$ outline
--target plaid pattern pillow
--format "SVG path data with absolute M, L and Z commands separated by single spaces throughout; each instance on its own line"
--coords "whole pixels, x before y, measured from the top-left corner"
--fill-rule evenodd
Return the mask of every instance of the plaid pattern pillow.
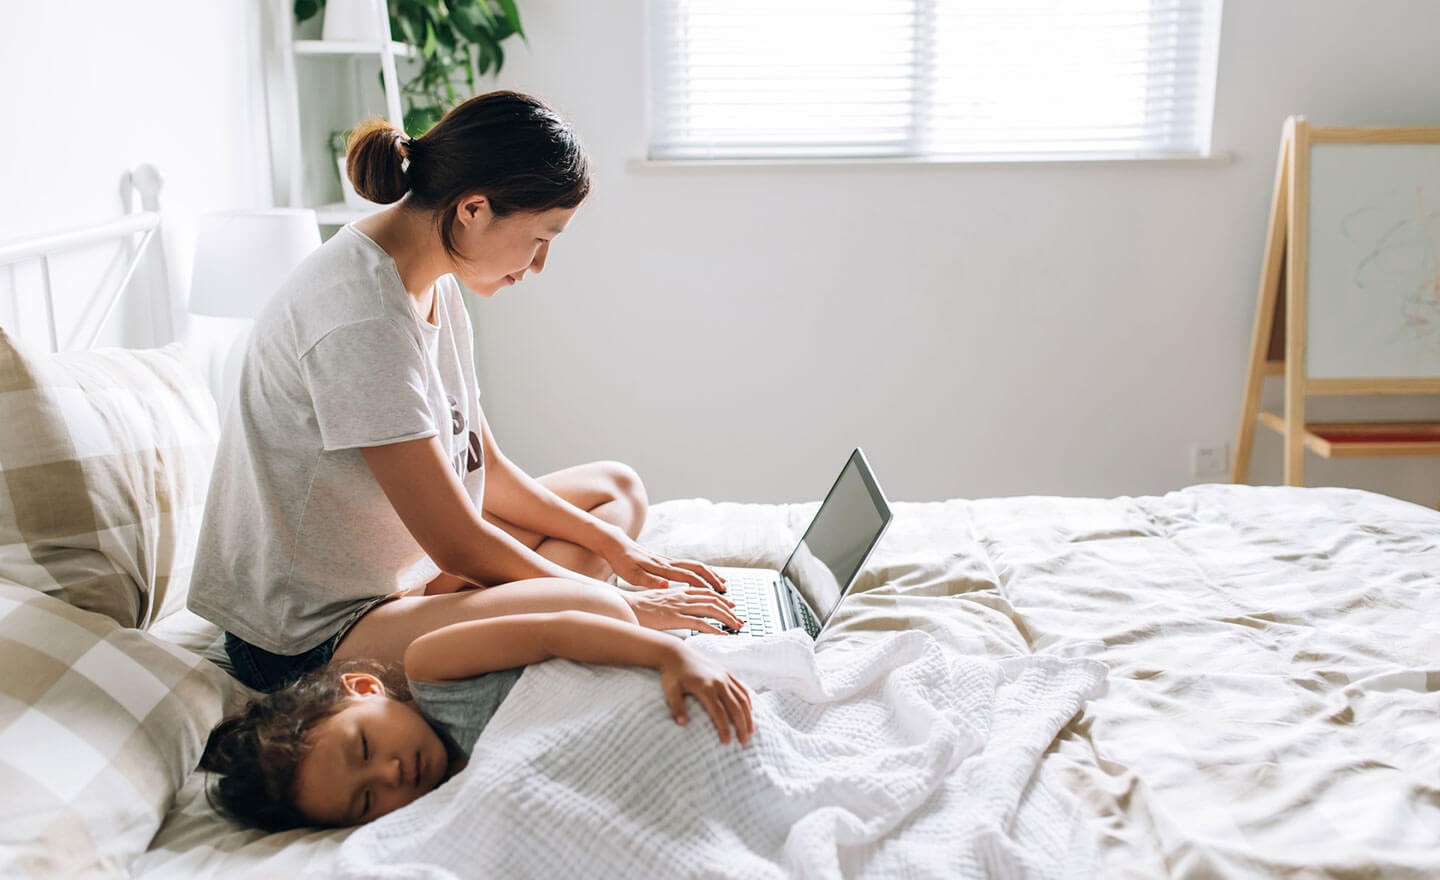
M 235 687 L 222 671 L 195 655 L 144 632 L 121 627 L 105 616 L 82 610 L 29 588 L 0 582 L 0 797 L 0 877 L 127 876 L 130 864 L 147 848 L 179 787 L 196 766 L 210 730 L 222 716 L 227 691 Z
M 113 349 L 47 355 L 28 352 L 0 328 L 0 578 L 51 593 L 73 605 L 105 614 L 124 625 L 142 627 L 184 606 L 218 432 L 215 404 L 200 378 L 180 357 L 177 346 L 145 351 Z

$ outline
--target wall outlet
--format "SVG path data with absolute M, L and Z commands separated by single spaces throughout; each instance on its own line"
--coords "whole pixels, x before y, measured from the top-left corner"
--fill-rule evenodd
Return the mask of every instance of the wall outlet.
M 1229 454 L 1228 443 L 1196 443 L 1191 448 L 1191 455 L 1192 475 L 1197 476 L 1213 476 L 1227 473 L 1229 469 Z

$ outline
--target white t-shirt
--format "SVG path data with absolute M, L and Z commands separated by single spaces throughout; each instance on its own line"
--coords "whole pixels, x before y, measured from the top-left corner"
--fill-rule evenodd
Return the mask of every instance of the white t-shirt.
M 471 327 L 458 282 L 448 274 L 435 282 L 434 324 L 418 315 L 391 258 L 364 234 L 347 225 L 291 274 L 256 324 L 245 357 L 238 394 L 226 418 L 207 501 L 188 604 L 191 610 L 250 643 L 273 653 L 291 655 L 309 650 L 337 633 L 347 617 L 374 600 L 421 585 L 439 573 L 394 511 L 359 449 L 437 435 L 478 511 L 483 499 L 484 471 L 479 434 L 481 415 Z

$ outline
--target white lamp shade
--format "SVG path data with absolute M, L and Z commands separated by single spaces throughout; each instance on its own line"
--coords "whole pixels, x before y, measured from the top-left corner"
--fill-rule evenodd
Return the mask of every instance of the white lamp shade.
M 224 317 L 256 318 L 290 272 L 310 253 L 320 245 L 317 217 L 312 209 L 260 209 L 203 214 L 198 221 L 189 310 L 196 314 Z

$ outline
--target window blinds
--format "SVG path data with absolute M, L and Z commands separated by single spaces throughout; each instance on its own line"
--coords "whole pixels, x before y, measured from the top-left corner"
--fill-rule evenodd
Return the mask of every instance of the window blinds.
M 651 158 L 903 158 L 972 159 L 1152 157 L 1202 154 L 1208 147 L 1219 0 L 651 0 Z

